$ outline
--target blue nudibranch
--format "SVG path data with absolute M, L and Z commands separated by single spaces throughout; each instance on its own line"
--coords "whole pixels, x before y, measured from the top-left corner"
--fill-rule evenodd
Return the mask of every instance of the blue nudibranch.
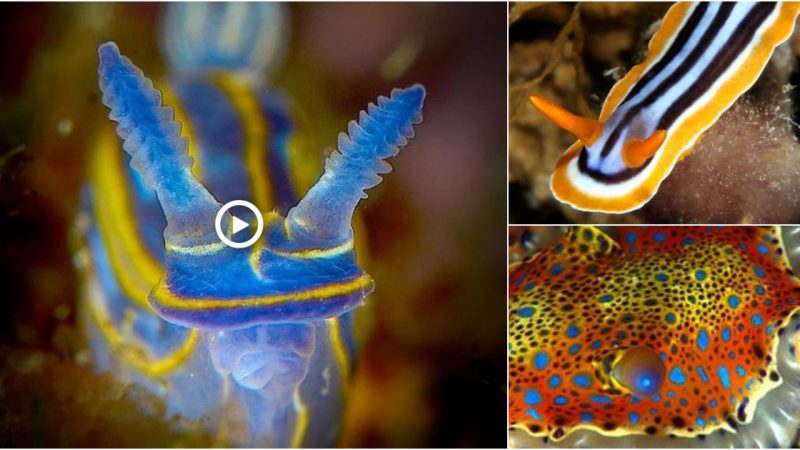
M 123 144 L 121 153 L 111 132 L 101 133 L 90 160 L 89 177 L 78 222 L 80 246 L 75 256 L 83 279 L 84 317 L 95 366 L 148 388 L 165 399 L 169 414 L 196 420 L 224 444 L 267 446 L 330 446 L 337 434 L 347 376 L 355 353 L 353 311 L 373 289 L 373 280 L 357 265 L 351 223 L 356 206 L 392 167 L 384 161 L 396 155 L 413 135 L 413 125 L 419 123 L 426 90 L 420 85 L 394 90 L 389 98 L 381 97 L 339 136 L 338 149 L 326 161 L 323 177 L 298 201 L 292 164 L 296 133 L 283 98 L 260 84 L 252 73 L 267 66 L 255 52 L 227 49 L 237 57 L 202 56 L 202 45 L 172 56 L 173 74 L 161 89 L 169 107 L 162 106 L 162 92 L 111 42 L 99 46 L 99 86 Z M 214 232 L 214 218 L 222 204 L 235 199 L 251 200 L 265 212 L 265 234 L 252 248 L 236 249 L 223 246 Z M 271 6 L 251 5 L 251 14 L 275 14 Z M 168 42 L 167 51 L 185 48 Z

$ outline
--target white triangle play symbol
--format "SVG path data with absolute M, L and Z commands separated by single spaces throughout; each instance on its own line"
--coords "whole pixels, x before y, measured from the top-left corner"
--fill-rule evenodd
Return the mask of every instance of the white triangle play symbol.
M 249 227 L 248 223 L 240 219 L 235 216 L 231 215 L 232 219 L 232 228 L 233 226 L 232 234 L 236 235 L 235 234 L 244 229 Z

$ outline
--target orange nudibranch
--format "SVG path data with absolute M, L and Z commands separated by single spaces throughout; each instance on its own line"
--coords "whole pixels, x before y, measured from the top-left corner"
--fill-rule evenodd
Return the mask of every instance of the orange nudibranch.
M 638 209 L 653 197 L 661 183 L 706 130 L 745 92 L 754 84 L 767 64 L 775 48 L 791 36 L 800 7 L 800 3 L 755 3 L 735 2 L 713 3 L 679 3 L 670 8 L 649 44 L 648 56 L 644 62 L 634 67 L 611 89 L 597 120 L 578 117 L 542 97 L 532 96 L 530 100 L 539 111 L 579 139 L 560 159 L 551 180 L 551 188 L 556 198 L 580 210 L 621 213 Z

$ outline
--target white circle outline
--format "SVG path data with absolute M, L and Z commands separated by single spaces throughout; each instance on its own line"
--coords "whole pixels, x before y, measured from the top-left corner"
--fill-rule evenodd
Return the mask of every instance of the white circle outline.
M 215 230 L 220 240 L 226 245 L 233 248 L 246 248 L 254 244 L 260 237 L 263 231 L 264 223 L 262 215 L 256 206 L 249 202 L 244 200 L 234 200 L 223 205 L 218 212 L 215 219 Z M 253 212 L 257 220 L 257 229 L 255 233 L 251 238 L 244 242 L 236 242 L 228 239 L 222 231 L 221 224 L 224 214 L 230 209 L 236 206 L 241 206 L 246 208 Z

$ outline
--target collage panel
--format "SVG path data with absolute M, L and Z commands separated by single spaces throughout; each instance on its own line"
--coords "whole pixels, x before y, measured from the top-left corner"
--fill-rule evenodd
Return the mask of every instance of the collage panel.
M 507 4 L 446 2 L 0 3 L 5 66 L 0 77 L 0 318 L 0 447 L 321 447 L 430 448 L 506 446 L 506 217 L 505 189 Z
M 511 226 L 509 232 L 509 446 L 513 448 L 550 447 L 763 448 L 798 447 L 800 432 L 800 279 L 794 274 L 800 266 L 800 226 L 584 226 Z
M 798 38 L 794 32 L 798 3 L 704 2 L 653 3 L 649 2 L 514 2 L 509 8 L 509 219 L 512 224 L 564 223 L 757 224 L 788 224 L 800 222 L 800 153 L 797 141 L 798 129 Z

